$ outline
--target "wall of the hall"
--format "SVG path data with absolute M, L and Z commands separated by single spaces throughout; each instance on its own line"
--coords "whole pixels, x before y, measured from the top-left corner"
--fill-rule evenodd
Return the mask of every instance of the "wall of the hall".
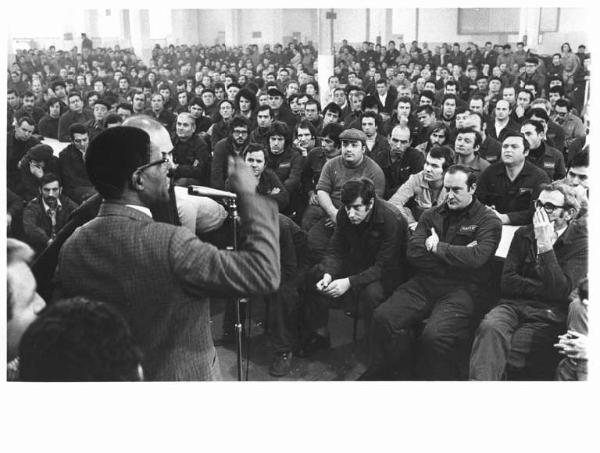
M 582 8 L 560 8 L 559 28 L 558 32 L 544 33 L 542 39 L 542 46 L 549 53 L 553 53 L 559 51 L 561 44 L 568 41 L 575 52 L 577 46 L 584 43 L 589 49 L 591 46 L 591 28 L 592 20 L 595 20 L 595 15 L 593 11 Z
M 288 9 L 272 10 L 250 9 L 181 9 L 169 10 L 163 5 L 160 14 L 160 20 L 150 20 L 150 45 L 187 44 L 199 43 L 212 45 L 218 42 L 229 45 L 286 43 L 297 31 L 302 42 L 318 42 L 319 14 L 316 9 Z M 354 44 L 359 44 L 366 39 L 374 40 L 379 35 L 385 44 L 390 38 L 407 43 L 417 38 L 420 43 L 427 42 L 433 47 L 441 42 L 455 42 L 466 43 L 470 41 L 481 44 L 488 40 L 495 42 L 517 42 L 522 37 L 518 34 L 494 34 L 464 35 L 458 34 L 458 8 L 419 8 L 403 8 L 388 10 L 364 9 L 335 9 L 336 18 L 333 22 L 334 44 L 338 47 L 343 38 Z M 86 31 L 96 46 L 113 46 L 117 44 L 125 48 L 132 44 L 132 37 L 125 34 L 127 20 L 123 10 L 112 9 L 80 10 L 71 9 L 64 12 L 65 23 L 58 27 L 49 19 L 52 9 L 30 17 L 26 22 L 9 23 L 9 51 L 31 45 L 45 48 L 52 44 L 64 49 L 80 44 L 79 32 Z M 583 43 L 589 44 L 588 11 L 582 8 L 561 8 L 558 32 L 543 33 L 539 42 L 535 44 L 540 53 L 555 52 L 563 41 L 570 41 L 573 46 Z M 331 23 L 325 17 L 326 10 L 320 10 L 321 30 L 329 30 Z M 69 35 L 74 39 L 64 39 Z

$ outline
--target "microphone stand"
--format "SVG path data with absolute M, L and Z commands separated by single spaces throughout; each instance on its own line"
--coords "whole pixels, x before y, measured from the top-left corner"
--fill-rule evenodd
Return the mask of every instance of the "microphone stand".
M 237 365 L 237 373 L 238 381 L 242 381 L 242 333 L 241 312 L 240 308 L 241 304 L 246 300 L 242 298 L 237 298 L 235 302 L 236 321 L 235 325 L 236 337 Z M 235 198 L 225 198 L 224 203 L 229 212 L 229 215 L 232 220 L 233 246 L 234 251 L 238 251 L 238 234 L 237 230 L 239 219 L 236 200 Z

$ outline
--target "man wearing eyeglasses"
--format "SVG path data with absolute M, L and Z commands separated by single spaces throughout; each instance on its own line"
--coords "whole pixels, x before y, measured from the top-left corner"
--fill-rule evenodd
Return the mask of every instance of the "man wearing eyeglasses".
M 568 148 L 573 141 L 578 138 L 584 138 L 586 135 L 586 129 L 581 119 L 569 111 L 570 107 L 570 103 L 565 99 L 558 99 L 554 106 L 554 121 L 560 125 L 564 132 L 565 136 L 565 147 Z
M 188 229 L 152 220 L 150 207 L 169 200 L 169 154 L 173 146 L 167 131 L 154 121 L 150 126 L 151 132 L 128 126 L 106 129 L 91 143 L 86 156 L 86 167 L 92 181 L 104 199 L 97 218 L 76 230 L 60 250 L 57 279 L 62 296 L 93 296 L 118 308 L 130 324 L 134 337 L 144 353 L 143 367 L 148 380 L 166 381 L 183 380 L 217 380 L 221 378 L 218 360 L 211 335 L 208 295 L 217 293 L 224 297 L 240 297 L 273 292 L 279 287 L 280 273 L 277 216 L 276 204 L 256 194 L 256 179 L 241 159 L 231 158 L 229 180 L 232 189 L 238 194 L 239 213 L 245 230 L 238 252 L 220 251 L 215 247 L 201 241 Z
M 478 328 L 472 350 L 470 364 L 470 378 L 476 380 L 499 380 L 505 377 L 522 380 L 552 379 L 558 361 L 553 346 L 558 335 L 565 331 L 570 294 L 587 272 L 588 239 L 585 220 L 576 220 L 580 207 L 574 189 L 561 182 L 543 185 L 535 204 L 533 223 L 516 231 L 503 267 L 500 303 L 486 315 Z
M 244 151 L 249 143 L 249 135 L 250 123 L 245 117 L 237 116 L 231 120 L 231 131 L 229 136 L 217 142 L 213 151 L 213 159 L 211 165 L 211 187 L 221 190 L 225 189 L 225 182 L 227 178 L 228 170 L 228 158 L 237 156 L 242 157 Z

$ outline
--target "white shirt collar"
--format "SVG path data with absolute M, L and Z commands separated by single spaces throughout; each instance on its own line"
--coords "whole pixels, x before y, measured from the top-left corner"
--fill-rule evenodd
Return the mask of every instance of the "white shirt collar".
M 149 216 L 150 217 L 152 217 L 152 213 L 151 213 L 150 209 L 144 206 L 130 204 L 126 204 L 126 206 L 139 211 Z
M 558 239 L 566 230 L 568 227 L 568 223 L 566 226 L 559 230 L 555 232 L 555 238 L 552 245 L 554 245 L 554 244 Z

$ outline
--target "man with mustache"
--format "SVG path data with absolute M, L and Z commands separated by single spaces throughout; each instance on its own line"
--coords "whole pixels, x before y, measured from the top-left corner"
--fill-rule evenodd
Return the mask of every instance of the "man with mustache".
M 62 194 L 62 187 L 57 175 L 49 172 L 43 175 L 40 181 L 39 189 L 40 195 L 27 204 L 23 213 L 23 225 L 25 234 L 26 242 L 37 252 L 41 251 L 54 240 L 56 233 L 67 221 L 71 213 L 77 206 L 72 200 Z

